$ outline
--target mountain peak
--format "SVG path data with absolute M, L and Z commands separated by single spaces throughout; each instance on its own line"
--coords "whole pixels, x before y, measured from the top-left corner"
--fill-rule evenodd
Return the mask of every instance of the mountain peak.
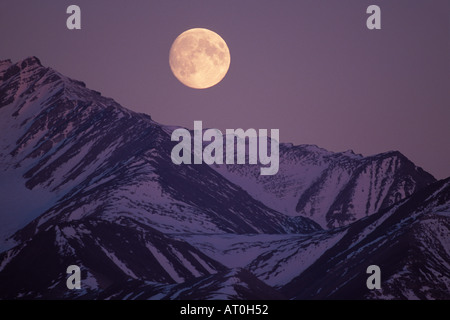
M 400 151 L 396 150 L 392 150 L 379 154 L 381 155 L 393 157 L 405 157 L 405 158 L 407 157 L 403 155 Z
M 0 78 L 12 64 L 11 60 L 9 59 L 5 60 L 0 60 Z
M 351 149 L 350 149 L 346 151 L 341 154 L 348 155 L 355 155 L 354 151 Z
M 38 66 L 42 66 L 41 62 L 38 58 L 34 56 L 30 56 L 16 63 L 21 66 L 21 69 L 25 69 L 28 66 L 32 66 L 36 65 Z
M 29 72 L 34 73 L 35 70 L 44 70 L 43 66 L 38 58 L 34 56 L 31 56 L 26 58 L 15 63 L 12 63 L 10 59 L 0 61 L 0 80 L 6 81 L 11 78 L 18 74 L 23 72 L 27 73 Z
M 0 60 L 0 66 L 4 66 L 4 65 L 8 66 L 12 64 L 12 61 L 9 59 L 5 59 L 7 60 Z

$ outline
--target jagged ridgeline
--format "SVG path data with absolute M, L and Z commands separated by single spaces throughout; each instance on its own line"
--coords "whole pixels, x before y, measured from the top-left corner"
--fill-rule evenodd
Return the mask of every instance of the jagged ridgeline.
M 342 298 L 449 298 L 449 181 L 437 181 L 397 151 L 366 157 L 347 152 L 333 153 L 314 146 L 294 146 L 281 143 L 279 171 L 275 176 L 260 176 L 258 165 L 175 165 L 171 159 L 173 128 L 156 123 L 149 116 L 130 111 L 86 86 L 42 65 L 37 58 L 33 57 L 18 62 L 0 61 L 0 207 L 0 298 L 197 299 Z M 381 293 L 369 292 L 365 286 L 364 265 L 369 261 L 385 270 Z M 68 290 L 66 268 L 70 265 L 79 265 L 82 271 L 81 290 Z

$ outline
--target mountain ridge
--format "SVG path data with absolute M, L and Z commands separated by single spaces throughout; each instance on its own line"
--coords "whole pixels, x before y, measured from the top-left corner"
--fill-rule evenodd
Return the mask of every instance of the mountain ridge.
M 348 230 L 361 231 L 367 221 L 381 221 L 389 210 L 407 202 L 420 191 L 436 187 L 435 179 L 396 151 L 364 158 L 351 152 L 333 153 L 319 147 L 280 145 L 280 174 L 271 178 L 260 178 L 257 166 L 174 165 L 169 154 L 175 143 L 171 141 L 169 127 L 154 122 L 150 116 L 133 112 L 95 91 L 88 89 L 83 82 L 67 78 L 53 69 L 44 67 L 37 58 L 31 57 L 14 63 L 9 60 L 0 62 L 0 127 L 5 134 L 0 136 L 0 208 L 0 236 L 15 241 L 0 251 L 0 298 L 122 298 L 133 297 L 186 298 L 225 297 L 237 299 L 267 298 L 265 291 L 280 298 L 311 298 L 312 291 L 298 291 L 298 283 L 302 283 L 311 268 L 337 250 L 339 256 L 354 249 L 342 245 Z M 65 287 L 66 267 L 72 263 L 82 266 L 82 292 L 69 292 Z M 319 278 L 311 277 L 308 287 L 319 288 Z M 447 245 L 444 239 L 433 237 L 436 248 Z M 412 248 L 419 248 L 425 240 L 417 239 Z M 437 253 L 443 258 L 435 263 L 445 264 L 446 254 Z M 334 296 L 346 296 L 344 291 L 337 290 Z M 340 268 L 332 273 L 339 279 Z M 324 285 L 321 290 L 333 297 Z

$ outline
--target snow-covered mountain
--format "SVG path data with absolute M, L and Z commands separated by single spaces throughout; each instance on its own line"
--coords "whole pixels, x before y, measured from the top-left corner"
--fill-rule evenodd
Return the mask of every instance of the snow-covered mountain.
M 170 155 L 173 145 L 167 130 L 147 116 L 126 110 L 112 100 L 86 88 L 82 82 L 72 80 L 49 68 L 43 67 L 37 58 L 31 57 L 14 64 L 4 60 L 0 65 L 0 125 L 2 132 L 0 143 L 1 179 L 2 239 L 12 236 L 3 245 L 3 250 L 13 247 L 2 255 L 0 267 L 0 282 L 5 283 L 0 290 L 6 296 L 36 297 L 44 292 L 38 288 L 65 288 L 65 266 L 77 264 L 86 268 L 85 281 L 91 287 L 105 288 L 125 277 L 166 284 L 177 283 L 226 269 L 183 242 L 176 241 L 165 235 L 169 233 L 310 233 L 321 228 L 308 218 L 290 217 L 269 208 L 253 198 L 244 190 L 227 180 L 207 165 L 178 166 L 172 163 Z M 31 279 L 40 279 L 35 284 Z
M 289 299 L 450 299 L 450 178 L 431 185 L 400 202 L 388 208 L 345 227 L 317 232 L 311 235 L 180 235 L 180 237 L 215 260 L 230 268 L 246 268 L 262 281 L 276 289 Z M 366 286 L 367 275 L 366 270 L 369 265 L 378 265 L 381 270 L 381 290 L 369 290 Z
M 64 298 L 74 294 L 80 295 L 103 290 L 114 284 L 138 279 L 142 283 L 150 282 L 164 284 L 183 283 L 188 280 L 226 270 L 221 264 L 211 259 L 201 252 L 184 242 L 175 240 L 148 226 L 130 218 L 126 218 L 110 221 L 108 219 L 91 217 L 51 226 L 40 231 L 28 240 L 0 255 L 0 298 L 30 298 L 43 297 Z M 66 286 L 67 275 L 65 268 L 71 265 L 78 265 L 83 271 L 83 292 L 70 292 Z
M 170 138 L 171 128 L 156 123 L 149 116 L 128 110 L 84 85 L 42 65 L 37 58 L 31 57 L 19 62 L 0 61 L 0 298 L 185 299 L 256 299 L 334 297 L 347 297 L 343 281 L 353 282 L 338 268 L 354 257 L 356 266 L 372 255 L 371 245 L 377 243 L 380 254 L 385 254 L 382 244 L 390 244 L 385 234 L 392 233 L 394 241 L 415 236 L 408 250 L 396 252 L 397 265 L 388 267 L 392 272 L 389 278 L 393 286 L 401 279 L 420 275 L 414 259 L 429 259 L 434 269 L 419 269 L 428 279 L 437 272 L 448 279 L 448 195 L 450 190 L 396 151 L 366 158 L 350 153 L 334 153 L 312 146 L 280 145 L 280 173 L 271 177 L 259 176 L 259 166 L 174 165 L 169 157 L 174 143 Z M 66 267 L 73 264 L 80 266 L 82 273 L 82 291 L 69 291 L 66 287 Z M 406 297 L 389 290 L 390 281 L 382 293 L 350 296 L 372 298 Z M 322 283 L 323 272 L 336 275 L 339 284 L 335 292 Z M 417 296 L 421 298 L 447 297 L 442 285 L 431 293 Z M 431 243 L 434 251 L 423 256 L 418 252 Z M 328 269 L 311 272 L 328 263 L 334 262 Z M 404 292 L 414 286 L 414 282 L 406 282 Z M 404 273 L 400 266 L 409 268 L 410 274 Z M 394 220 L 398 215 L 407 220 Z M 437 210 L 437 215 L 427 215 Z
M 29 205 L 35 211 L 22 210 L 23 199 L 8 205 L 14 213 L 37 219 L 14 237 L 26 239 L 29 235 L 61 222 L 79 220 L 86 217 L 100 215 L 111 220 L 128 216 L 164 232 L 198 232 L 275 233 L 313 231 L 320 228 L 308 219 L 293 219 L 267 207 L 252 198 L 242 189 L 231 183 L 206 165 L 178 166 L 172 163 L 170 153 L 174 144 L 165 129 L 147 116 L 126 110 L 112 100 L 101 96 L 98 92 L 87 89 L 83 83 L 71 80 L 51 69 L 43 67 L 37 58 L 29 58 L 18 63 L 3 62 L 0 92 L 0 128 L 9 134 L 2 135 L 0 160 L 2 164 L 2 175 L 13 184 L 21 184 L 48 201 L 39 201 L 40 211 L 36 210 L 37 206 Z M 9 189 L 8 184 L 4 183 L 4 189 Z M 17 182 L 17 176 L 25 179 Z
M 350 226 L 344 230 L 344 235 L 338 242 L 297 277 L 280 290 L 291 298 L 304 299 L 450 299 L 450 178 L 435 183 L 386 210 L 381 211 Z M 381 268 L 381 289 L 371 291 L 367 289 L 365 282 L 368 276 L 366 272 L 367 267 L 373 264 Z
M 278 300 L 287 299 L 281 293 L 256 278 L 253 274 L 246 270 L 241 268 L 237 268 L 225 272 L 221 272 L 213 275 L 200 277 L 181 284 L 169 285 L 141 284 L 143 282 L 133 281 L 127 281 L 127 283 L 115 285 L 100 293 L 98 298 L 101 299 L 159 300 L 163 299 L 178 300 Z
M 397 202 L 435 181 L 433 177 L 422 169 L 416 166 L 399 152 L 389 152 L 368 157 L 357 155 L 350 151 L 342 153 L 333 153 L 312 145 L 294 146 L 290 144 L 280 144 L 280 168 L 278 174 L 271 176 L 260 176 L 258 166 L 225 165 L 215 166 L 216 170 L 231 181 L 245 189 L 254 197 L 273 209 L 291 216 L 299 215 L 313 219 L 324 228 L 332 228 L 346 225 L 359 219 L 372 214 Z

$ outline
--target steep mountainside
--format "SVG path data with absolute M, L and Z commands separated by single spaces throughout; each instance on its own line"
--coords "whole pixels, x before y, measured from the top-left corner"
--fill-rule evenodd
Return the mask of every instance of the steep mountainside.
M 325 228 L 330 228 L 343 226 L 383 209 L 401 200 L 435 181 L 431 175 L 415 165 L 399 152 L 390 152 L 368 157 L 357 155 L 350 151 L 343 153 L 333 153 L 312 145 L 293 146 L 289 144 L 280 144 L 280 168 L 278 174 L 271 176 L 260 176 L 258 166 L 219 165 L 215 167 L 218 172 L 231 181 L 239 185 L 249 192 L 252 196 L 272 208 L 291 216 L 299 215 L 311 218 Z
M 450 299 L 450 179 L 439 181 L 389 209 L 377 213 L 350 226 L 342 239 L 299 276 L 283 287 L 282 292 L 291 298 L 306 299 Z M 366 272 L 367 267 L 374 264 L 381 268 L 381 290 L 368 291 L 365 282 L 368 276 Z
M 105 219 L 113 220 L 119 217 L 128 216 L 163 232 L 212 232 L 259 233 L 310 232 L 320 228 L 308 219 L 292 219 L 269 208 L 252 198 L 243 190 L 225 179 L 206 165 L 178 166 L 172 163 L 170 155 L 173 144 L 165 130 L 147 116 L 126 110 L 112 100 L 86 88 L 83 83 L 71 80 L 48 68 L 44 68 L 36 58 L 29 58 L 16 64 L 2 62 L 3 73 L 0 91 L 0 126 L 8 135 L 2 135 L 1 146 L 2 176 L 16 184 L 24 184 L 28 190 L 46 195 L 53 195 L 53 199 L 42 205 L 42 209 L 22 218 L 38 218 L 15 237 L 23 239 L 50 225 L 100 215 Z M 8 194 L 8 185 L 4 185 L 4 191 Z M 15 201 L 15 205 L 21 206 L 22 201 Z
M 182 235 L 178 236 L 217 261 L 230 268 L 244 268 L 250 271 L 261 280 L 282 292 L 286 298 L 303 299 L 450 299 L 450 178 L 433 184 L 395 205 L 345 227 L 317 232 L 312 235 Z M 369 291 L 366 286 L 367 267 L 374 264 L 381 268 L 381 290 Z

